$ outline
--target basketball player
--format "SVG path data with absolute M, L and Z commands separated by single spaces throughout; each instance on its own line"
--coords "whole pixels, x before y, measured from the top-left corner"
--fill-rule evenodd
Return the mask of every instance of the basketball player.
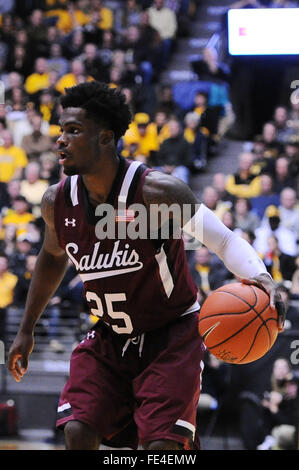
M 197 238 L 218 255 L 232 272 L 238 276 L 264 286 L 271 297 L 272 306 L 280 300 L 274 284 L 256 253 L 249 244 L 228 230 L 208 208 L 199 204 L 189 187 L 175 178 L 150 169 L 139 162 L 131 162 L 119 157 L 116 148 L 118 140 L 125 132 L 131 120 L 130 112 L 123 94 L 101 83 L 89 82 L 67 89 L 61 100 L 63 111 L 60 118 L 62 133 L 58 140 L 58 153 L 67 179 L 47 189 L 42 202 L 42 212 L 46 225 L 45 237 L 30 287 L 22 321 L 9 354 L 8 367 L 17 382 L 27 372 L 28 360 L 34 344 L 33 336 L 35 324 L 64 276 L 69 256 L 77 268 L 84 283 L 85 294 L 91 313 L 101 318 L 72 353 L 69 379 L 60 397 L 57 425 L 64 428 L 66 449 L 98 449 L 101 442 L 136 448 L 138 444 L 149 450 L 171 450 L 193 448 L 204 346 L 198 333 L 197 322 L 198 314 L 197 291 L 187 266 L 183 240 L 172 236 L 168 239 L 107 239 L 99 241 L 94 231 L 98 220 L 94 210 L 103 203 L 127 208 L 134 203 L 141 203 L 149 211 L 153 204 L 186 204 L 194 208 L 189 220 L 174 220 L 191 236 Z M 126 208 L 115 224 L 126 224 L 131 216 Z M 283 313 L 280 309 L 279 328 L 283 328 Z

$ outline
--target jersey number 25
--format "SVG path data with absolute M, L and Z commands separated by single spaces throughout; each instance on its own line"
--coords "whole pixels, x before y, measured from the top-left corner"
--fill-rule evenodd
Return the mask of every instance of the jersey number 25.
M 133 326 L 129 315 L 124 312 L 120 311 L 113 311 L 113 302 L 126 302 L 126 293 L 115 293 L 111 294 L 104 294 L 104 299 L 108 316 L 113 319 L 118 320 L 122 320 L 125 326 L 119 326 L 115 324 L 111 324 L 112 330 L 119 334 L 130 334 L 133 330 Z M 94 301 L 96 304 L 96 308 L 91 308 L 90 310 L 92 314 L 98 317 L 103 317 L 104 313 L 103 305 L 102 301 L 99 296 L 95 293 L 90 291 L 86 291 L 86 298 L 88 302 Z

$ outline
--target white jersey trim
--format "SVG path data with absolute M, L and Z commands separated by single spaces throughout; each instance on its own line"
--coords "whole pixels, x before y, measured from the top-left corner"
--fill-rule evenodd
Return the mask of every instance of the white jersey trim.
M 73 206 L 75 206 L 79 204 L 78 199 L 78 175 L 73 175 L 72 177 L 71 175 L 71 179 L 70 186 L 71 184 L 70 193 L 70 197 L 72 201 Z
M 162 245 L 161 250 L 157 255 L 156 253 L 155 257 L 159 266 L 159 271 L 161 280 L 166 294 L 168 298 L 169 298 L 174 288 L 174 284 L 167 262 L 167 257 L 163 247 Z
M 130 186 L 136 172 L 140 165 L 142 165 L 142 162 L 134 161 L 133 164 L 132 162 L 126 172 L 120 191 L 118 198 L 118 200 L 119 206 L 122 206 L 126 204 L 128 194 Z

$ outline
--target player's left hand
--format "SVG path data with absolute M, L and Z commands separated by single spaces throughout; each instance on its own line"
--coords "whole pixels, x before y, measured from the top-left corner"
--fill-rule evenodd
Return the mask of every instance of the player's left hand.
M 246 279 L 242 279 L 242 282 L 246 284 L 253 284 L 263 289 L 267 292 L 270 297 L 270 305 L 272 308 L 277 310 L 278 316 L 278 328 L 280 333 L 284 330 L 285 314 L 285 306 L 283 302 L 280 294 L 277 290 L 277 286 L 276 284 L 270 275 L 266 273 L 263 273 L 253 278 L 248 280 Z

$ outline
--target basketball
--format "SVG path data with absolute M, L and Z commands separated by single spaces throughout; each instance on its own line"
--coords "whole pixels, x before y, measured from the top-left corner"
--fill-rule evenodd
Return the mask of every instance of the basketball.
M 278 315 L 276 310 L 270 307 L 270 298 L 262 289 L 254 285 L 248 285 L 240 283 L 232 283 L 223 286 L 214 291 L 204 302 L 199 315 L 199 332 L 208 350 L 219 359 L 226 362 L 237 364 L 243 364 L 255 361 L 265 355 L 273 345 L 278 333 Z

